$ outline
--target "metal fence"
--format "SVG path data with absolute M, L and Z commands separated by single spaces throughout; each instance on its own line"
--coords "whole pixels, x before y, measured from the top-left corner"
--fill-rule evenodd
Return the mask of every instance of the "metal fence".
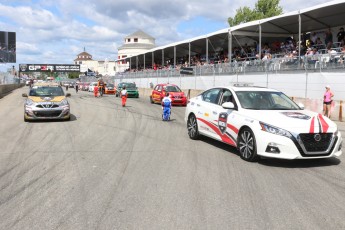
M 343 71 L 345 68 L 344 58 L 342 53 L 335 54 L 328 54 L 305 56 L 300 58 L 296 57 L 289 57 L 275 58 L 268 60 L 256 60 L 258 59 L 239 61 L 235 61 L 227 63 L 208 64 L 197 66 L 190 66 L 193 70 L 191 75 L 200 76 L 242 74 L 263 72 L 272 73 L 282 73 L 288 71 L 295 71 L 318 72 L 334 70 L 337 71 Z M 154 70 L 150 69 L 138 71 L 134 70 L 122 73 L 117 73 L 114 79 L 158 77 L 177 77 L 183 75 L 180 70 L 183 68 L 177 67 L 179 68 Z
M 18 83 L 19 79 L 13 75 L 7 72 L 0 72 L 0 85 L 3 84 L 11 84 Z

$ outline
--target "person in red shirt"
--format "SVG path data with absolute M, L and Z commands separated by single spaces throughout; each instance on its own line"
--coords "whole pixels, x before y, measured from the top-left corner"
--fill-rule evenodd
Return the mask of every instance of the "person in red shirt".
M 94 86 L 94 90 L 93 90 L 95 98 L 96 97 L 98 97 L 98 86 Z
M 125 107 L 126 103 L 126 102 L 128 95 L 126 88 L 126 86 L 123 86 L 123 87 L 120 93 L 122 101 L 122 106 Z

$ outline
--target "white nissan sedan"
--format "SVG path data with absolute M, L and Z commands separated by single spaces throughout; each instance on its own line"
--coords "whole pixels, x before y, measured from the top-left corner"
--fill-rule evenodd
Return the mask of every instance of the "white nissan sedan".
M 219 87 L 208 89 L 196 97 L 190 99 L 187 105 L 185 115 L 185 121 L 187 124 L 188 134 L 191 139 L 197 139 L 200 135 L 204 135 L 236 147 L 239 151 L 240 157 L 247 161 L 256 161 L 260 156 L 287 159 L 305 159 L 339 157 L 342 153 L 342 138 L 336 124 L 325 116 L 311 111 L 305 110 L 302 104 L 298 105 L 282 92 L 272 89 L 257 87 L 251 87 L 231 86 L 229 87 Z

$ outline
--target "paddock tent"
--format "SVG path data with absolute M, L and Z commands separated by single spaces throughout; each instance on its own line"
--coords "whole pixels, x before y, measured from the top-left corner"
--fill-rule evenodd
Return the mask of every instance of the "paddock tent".
M 130 64 L 130 69 L 135 69 L 139 66 L 150 66 L 154 63 L 164 64 L 165 61 L 173 59 L 175 65 L 180 57 L 198 54 L 205 55 L 208 61 L 208 54 L 212 52 L 216 52 L 221 50 L 226 52 L 236 46 L 240 45 L 243 40 L 250 39 L 261 44 L 265 41 L 280 38 L 284 38 L 293 36 L 298 39 L 301 34 L 313 31 L 325 30 L 328 28 L 336 28 L 344 25 L 345 11 L 345 1 L 336 0 L 301 10 L 291 12 L 270 18 L 254 21 L 216 31 L 208 34 L 162 46 L 157 47 L 135 56 L 125 58 Z M 332 32 L 336 34 L 337 30 Z

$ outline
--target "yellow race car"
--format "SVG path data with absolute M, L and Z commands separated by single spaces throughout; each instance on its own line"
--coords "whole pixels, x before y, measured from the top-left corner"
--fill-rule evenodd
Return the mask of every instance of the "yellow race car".
M 70 97 L 72 95 L 69 93 L 65 94 L 61 86 L 56 83 L 48 82 L 46 83 L 35 83 L 31 89 L 30 88 L 29 95 L 23 92 L 22 96 L 26 98 L 24 104 L 24 121 L 43 120 L 70 120 L 70 105 L 66 97 Z

